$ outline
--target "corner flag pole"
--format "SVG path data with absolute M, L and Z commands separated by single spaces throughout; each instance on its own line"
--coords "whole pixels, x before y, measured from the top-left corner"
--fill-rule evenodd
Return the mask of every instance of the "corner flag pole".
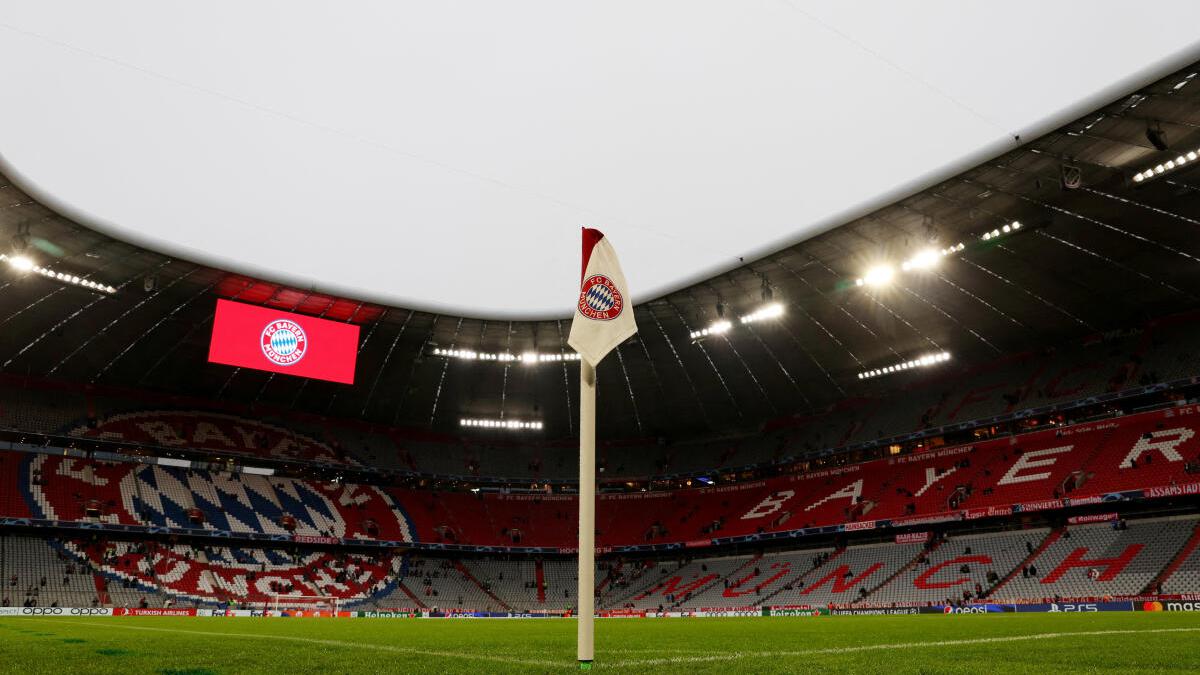
M 577 656 L 582 670 L 589 670 L 594 657 L 594 580 L 595 486 L 595 426 L 596 422 L 595 389 L 595 368 L 586 358 L 581 358 L 580 395 L 580 452 L 578 558 L 578 617 Z
M 594 600 L 596 477 L 595 446 L 596 420 L 596 366 L 609 353 L 638 331 L 625 279 L 611 245 L 600 231 L 592 228 L 582 228 L 582 269 L 579 294 L 567 344 L 580 356 L 580 452 L 577 615 L 577 656 L 581 670 L 590 670 L 594 657 Z

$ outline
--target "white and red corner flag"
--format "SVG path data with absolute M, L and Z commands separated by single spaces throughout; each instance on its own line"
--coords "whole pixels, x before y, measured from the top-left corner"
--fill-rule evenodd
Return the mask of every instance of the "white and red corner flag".
M 583 228 L 583 249 L 581 286 L 568 344 L 593 366 L 597 365 L 612 349 L 637 332 L 627 285 L 614 250 L 602 233 L 596 229 Z

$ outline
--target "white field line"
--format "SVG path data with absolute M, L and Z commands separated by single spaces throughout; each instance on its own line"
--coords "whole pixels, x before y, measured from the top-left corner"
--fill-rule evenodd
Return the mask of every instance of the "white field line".
M 1042 633 L 984 638 L 864 645 L 793 651 L 750 651 L 700 656 L 684 656 L 653 659 L 639 659 L 609 662 L 602 664 L 608 667 L 641 667 L 659 665 L 731 661 L 752 658 L 768 658 L 806 656 L 835 655 L 874 651 L 899 650 L 934 647 L 961 646 L 1051 639 L 1070 637 L 1105 636 L 1117 635 L 1200 632 L 1200 627 L 1190 628 L 1139 629 Z
M 403 654 L 507 663 L 511 664 L 560 668 L 568 664 L 564 661 L 525 659 L 489 654 L 430 650 L 399 647 L 387 645 L 269 634 L 219 632 L 126 625 L 114 622 L 85 622 L 62 619 L 30 619 L 25 620 L 53 624 L 69 624 L 93 627 L 112 628 L 224 638 L 244 638 L 260 640 L 276 640 L 353 649 L 372 650 Z

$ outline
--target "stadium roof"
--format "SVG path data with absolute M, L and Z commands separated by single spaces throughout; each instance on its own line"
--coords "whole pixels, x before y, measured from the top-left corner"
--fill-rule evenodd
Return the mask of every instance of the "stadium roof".
M 51 4 L 27 3 L 0 22 L 0 60 L 25 66 L 0 73 L 0 87 L 19 94 L 19 104 L 0 107 L 0 153 L 64 213 L 117 238 L 216 267 L 385 304 L 482 319 L 564 318 L 571 311 L 579 225 L 603 228 L 621 252 L 636 301 L 675 291 L 886 205 L 1014 146 L 1014 135 L 1033 138 L 1196 57 L 1200 4 L 1157 2 L 1151 11 L 1112 1 L 1075 5 L 1024 0 L 1002 3 L 811 3 L 783 0 L 757 3 L 379 3 L 349 7 L 293 2 L 285 14 L 268 5 L 188 12 L 158 5 L 129 10 L 81 3 L 68 23 Z
M 1137 323 L 1149 317 L 1195 308 L 1200 294 L 1200 185 L 1192 153 L 1200 148 L 1200 63 L 1135 89 L 1064 126 L 934 185 L 810 239 L 635 308 L 641 332 L 599 369 L 602 435 L 683 435 L 749 427 L 771 417 L 902 384 L 915 373 L 860 381 L 858 373 L 931 352 L 950 351 L 953 368 Z M 571 364 L 464 361 L 432 355 L 435 348 L 514 353 L 563 351 L 568 321 L 488 321 L 365 303 L 249 279 L 111 238 L 61 215 L 7 177 L 0 181 L 0 230 L 49 270 L 115 287 L 111 294 L 39 274 L 0 268 L 0 371 L 118 387 L 137 387 L 227 401 L 452 430 L 461 417 L 544 419 L 547 437 L 573 432 L 578 372 Z M 211 319 L 218 295 L 364 324 L 357 383 L 350 387 L 205 364 Z M 932 244 L 941 263 L 933 270 L 901 270 L 901 264 Z M 869 267 L 891 263 L 897 276 L 886 286 L 857 285 Z M 719 302 L 733 328 L 694 342 L 689 335 L 717 322 Z M 746 325 L 738 319 L 776 301 L 783 315 Z

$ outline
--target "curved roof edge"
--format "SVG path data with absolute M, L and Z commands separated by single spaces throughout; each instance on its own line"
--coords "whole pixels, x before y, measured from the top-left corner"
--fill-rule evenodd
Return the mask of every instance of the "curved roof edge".
M 644 299 L 634 305 L 646 304 L 760 260 L 909 197 L 1017 148 L 1127 94 L 1200 60 L 1199 41 L 1129 76 L 1116 80 L 1101 90 L 1022 129 L 1013 130 L 1011 136 L 986 145 L 936 170 L 913 178 L 865 201 L 821 220 L 802 236 L 780 239 L 758 248 L 727 264 L 703 269 L 672 284 L 637 294 Z M 179 259 L 300 289 L 397 308 L 468 319 L 519 321 L 541 321 L 567 319 L 571 316 L 571 299 L 564 299 L 563 313 L 516 314 L 507 312 L 481 313 L 474 309 L 428 302 L 329 283 L 316 278 L 299 277 L 239 263 L 208 252 L 143 236 L 87 212 L 45 190 L 26 176 L 0 153 L 0 170 L 22 190 L 56 213 L 114 239 Z

